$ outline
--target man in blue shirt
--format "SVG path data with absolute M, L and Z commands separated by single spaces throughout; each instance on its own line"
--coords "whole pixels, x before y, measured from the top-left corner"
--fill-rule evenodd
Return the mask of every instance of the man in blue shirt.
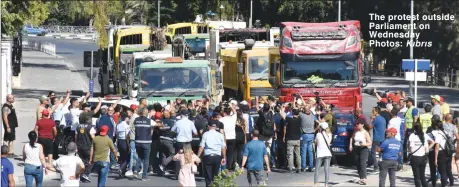
M 174 126 L 171 129 L 171 131 L 175 132 L 177 136 L 176 137 L 176 154 L 182 148 L 184 143 L 189 143 L 192 141 L 193 135 L 196 136 L 198 135 L 197 132 L 196 128 L 194 124 L 188 117 L 190 113 L 187 109 L 183 109 L 180 113 L 181 114 L 180 119 L 181 120 L 176 121 Z
M 385 184 L 387 173 L 389 173 L 390 185 L 390 187 L 395 187 L 396 172 L 397 168 L 398 162 L 399 157 L 401 157 L 401 153 L 400 151 L 402 147 L 401 142 L 395 139 L 395 135 L 397 134 L 397 129 L 393 128 L 388 128 L 386 132 L 387 139 L 382 143 L 378 149 L 378 152 L 382 153 L 382 160 L 379 164 L 380 168 L 379 181 L 379 187 L 385 187 Z
M 373 138 L 371 151 L 371 155 L 369 165 L 373 165 L 375 171 L 379 170 L 378 161 L 377 163 L 376 157 L 376 153 L 377 149 L 380 145 L 385 139 L 385 135 L 386 123 L 387 125 L 385 118 L 379 115 L 380 109 L 379 107 L 374 107 L 370 118 L 371 127 L 373 130 Z
M 268 156 L 267 149 L 266 151 L 264 142 L 258 139 L 260 132 L 255 128 L 252 132 L 252 140 L 245 146 L 243 155 L 242 166 L 244 166 L 247 162 L 247 175 L 248 181 L 250 186 L 252 186 L 252 175 L 254 175 L 257 182 L 257 186 L 265 185 L 263 177 L 263 173 L 264 168 L 263 164 L 263 160 L 265 161 L 267 168 L 267 173 L 271 172 L 270 171 Z
M 209 131 L 205 132 L 200 143 L 200 147 L 197 155 L 199 158 L 204 151 L 203 162 L 204 172 L 204 176 L 206 183 L 207 187 L 211 185 L 213 181 L 215 176 L 217 176 L 219 172 L 220 166 L 226 164 L 226 146 L 224 136 L 220 133 L 216 131 L 218 120 L 210 120 L 208 126 Z
M 5 145 L 1 146 L 1 185 L 2 187 L 15 186 L 14 175 L 14 169 L 13 165 L 7 158 L 9 150 L 9 147 Z

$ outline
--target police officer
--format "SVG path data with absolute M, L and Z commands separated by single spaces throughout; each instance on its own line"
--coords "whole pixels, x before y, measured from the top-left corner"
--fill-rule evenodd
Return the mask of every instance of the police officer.
M 147 175 L 149 163 L 149 159 L 151 148 L 153 129 L 156 126 L 154 121 L 147 117 L 148 113 L 148 109 L 146 108 L 140 108 L 140 117 L 139 117 L 134 120 L 135 134 L 135 144 L 138 155 L 140 160 L 142 160 L 144 168 L 143 169 L 142 180 L 144 181 L 148 181 Z M 140 164 L 136 164 L 136 171 L 140 171 Z
M 78 154 L 85 165 L 85 172 L 80 178 L 81 181 L 86 183 L 87 182 L 91 182 L 89 178 L 89 173 L 90 175 L 92 167 L 89 162 L 90 158 L 90 151 L 92 143 L 92 140 L 95 136 L 96 132 L 95 127 L 92 123 L 92 119 L 91 115 L 86 115 L 83 112 L 81 116 L 80 114 L 79 125 L 76 131 L 75 141 L 77 145 L 78 150 Z
M 203 134 L 202 140 L 200 146 L 198 153 L 198 157 L 200 157 L 204 151 L 203 161 L 204 171 L 204 177 L 206 182 L 206 186 L 210 186 L 213 182 L 214 178 L 219 172 L 220 166 L 226 164 L 226 146 L 224 136 L 220 133 L 216 131 L 217 125 L 217 121 L 211 120 L 208 125 L 209 131 Z

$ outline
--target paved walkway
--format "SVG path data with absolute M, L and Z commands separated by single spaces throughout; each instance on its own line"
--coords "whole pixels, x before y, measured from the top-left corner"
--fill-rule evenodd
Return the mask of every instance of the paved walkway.
M 13 162 L 15 173 L 16 186 L 24 185 L 25 183 L 23 171 L 24 172 L 22 157 L 22 149 L 24 144 L 29 142 L 28 139 L 27 134 L 34 129 L 36 118 L 36 110 L 39 104 L 38 98 L 42 95 L 48 95 L 48 91 L 55 91 L 57 96 L 64 96 L 66 89 L 79 90 L 85 90 L 82 84 L 82 80 L 79 74 L 68 69 L 67 64 L 63 60 L 41 52 L 35 51 L 23 51 L 23 67 L 21 75 L 21 88 L 12 90 L 15 97 L 15 101 L 14 105 L 18 116 L 19 126 L 16 130 L 16 135 L 17 133 L 14 149 L 14 153 L 20 157 L 9 160 Z M 49 172 L 45 177 L 45 180 L 55 179 L 60 176 L 53 172 Z

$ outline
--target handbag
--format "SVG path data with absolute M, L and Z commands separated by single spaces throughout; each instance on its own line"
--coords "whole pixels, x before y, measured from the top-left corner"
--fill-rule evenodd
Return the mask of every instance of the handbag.
M 196 164 L 193 163 L 191 167 L 191 171 L 193 174 L 197 174 L 198 172 L 198 170 Z
M 334 155 L 333 152 L 330 147 L 326 139 L 325 140 L 325 136 L 321 131 L 321 134 L 330 152 L 333 158 Z

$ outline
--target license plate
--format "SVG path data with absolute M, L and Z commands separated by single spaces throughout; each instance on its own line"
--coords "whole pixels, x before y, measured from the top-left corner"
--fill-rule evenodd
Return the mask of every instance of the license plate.
M 341 152 L 341 149 L 337 147 L 332 147 L 332 151 L 335 152 Z

